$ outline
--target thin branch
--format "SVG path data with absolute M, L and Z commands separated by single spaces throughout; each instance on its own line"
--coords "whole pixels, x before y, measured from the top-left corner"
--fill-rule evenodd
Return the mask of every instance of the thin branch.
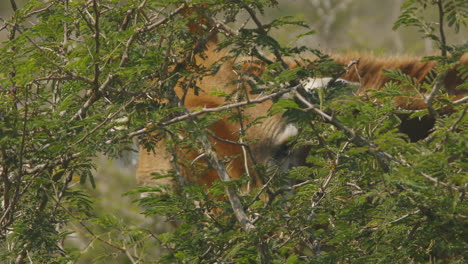
M 29 103 L 28 104 L 29 97 L 28 99 L 29 91 L 31 85 L 26 85 L 25 88 L 24 112 L 24 117 L 22 129 L 22 134 L 19 148 L 18 167 L 19 168 L 18 175 L 16 179 L 16 187 L 14 191 L 13 198 L 10 202 L 9 207 L 6 211 L 10 212 L 9 216 L 10 220 L 13 216 L 13 212 L 15 211 L 15 207 L 17 203 L 20 198 L 20 190 L 21 184 L 19 184 L 24 174 L 23 163 L 24 153 L 26 142 L 27 131 Z M 6 217 L 8 214 L 3 215 Z M 22 254 L 25 252 L 23 250 Z M 2 221 L 3 223 L 3 216 Z M 12 220 L 8 221 L 9 222 Z
M 227 25 L 220 21 L 216 20 L 216 18 L 213 18 L 214 23 L 215 22 L 217 30 L 223 33 L 226 37 L 239 36 L 239 32 L 237 32 L 229 28 Z M 252 47 L 251 52 L 254 56 L 262 61 L 267 64 L 270 65 L 274 63 L 273 61 L 265 57 L 256 47 Z
M 442 0 L 437 0 L 437 3 L 439 15 L 439 32 L 441 39 L 441 55 L 444 57 L 448 56 L 447 55 L 446 36 L 445 37 L 444 26 L 444 18 L 445 14 L 442 2 L 444 1 Z
M 99 69 L 100 61 L 100 28 L 99 24 L 100 20 L 100 13 L 97 0 L 93 0 L 93 9 L 95 17 L 93 22 L 95 46 L 94 56 L 94 80 L 93 78 L 94 89 L 98 89 L 99 85 L 100 67 Z
M 275 176 L 279 174 L 278 171 L 280 167 L 279 165 L 275 170 L 271 176 L 268 180 L 257 193 L 253 199 L 245 206 L 245 209 L 249 208 L 255 201 L 259 200 L 259 199 L 263 192 L 264 192 L 275 177 Z
M 437 185 L 441 185 L 447 188 L 452 189 L 458 191 L 460 191 L 462 189 L 461 187 L 446 183 L 438 180 L 439 179 L 434 178 L 427 174 L 423 172 L 419 172 L 420 176 L 421 175 L 430 181 L 436 184 Z
M 360 58 L 358 58 L 354 60 L 351 60 L 345 68 L 332 77 L 333 78 L 329 81 L 327 86 L 330 86 L 334 84 L 337 80 L 339 78 L 344 74 L 349 71 L 350 68 L 355 65 L 357 66 L 360 62 Z M 357 70 L 357 67 L 356 69 L 356 73 L 359 74 Z
M 384 162 L 385 165 L 388 166 L 390 161 L 397 163 L 399 165 L 409 168 L 414 169 L 413 166 L 404 160 L 395 158 L 395 157 L 388 153 L 377 149 L 380 149 L 376 144 L 370 141 L 359 135 L 352 130 L 348 127 L 344 126 L 340 121 L 333 117 L 325 113 L 319 109 L 309 102 L 296 91 L 296 98 L 297 98 L 308 107 L 305 111 L 311 111 L 319 115 L 326 121 L 330 123 L 339 129 L 347 133 L 350 140 L 359 146 L 365 146 L 369 147 L 368 151 L 378 157 L 380 161 Z M 439 184 L 447 188 L 457 191 L 461 191 L 462 187 L 457 186 L 440 181 L 423 172 L 415 171 L 419 174 L 434 183 Z
M 76 74 L 67 70 L 62 66 L 58 64 L 54 61 L 48 58 L 51 57 L 46 55 L 46 51 L 52 53 L 63 60 L 66 61 L 66 59 L 62 56 L 51 49 L 43 47 L 38 44 L 32 39 L 28 36 L 24 35 L 27 40 L 42 53 L 43 53 L 45 59 L 59 69 L 69 75 L 75 80 L 79 80 L 91 85 L 93 85 L 93 80 L 91 80 L 87 78 Z M 19 27 L 18 25 L 9 23 L 9 22 L 0 17 L 0 21 L 1 21 L 9 26 L 13 27 L 15 30 L 22 34 L 23 34 L 23 32 Z
M 466 96 L 462 98 L 452 102 L 454 104 L 460 104 L 465 102 L 468 101 L 468 96 Z
M 21 17 L 23 18 L 23 19 L 43 12 L 48 10 L 56 4 L 59 3 L 55 1 L 51 1 L 51 3 L 43 8 L 38 9 L 30 12 L 31 13 L 28 13 Z
M 124 51 L 122 55 L 120 60 L 119 67 L 123 67 L 129 59 L 129 52 L 132 45 L 136 39 L 137 35 L 151 30 L 167 22 L 171 18 L 180 12 L 186 5 L 184 4 L 175 10 L 168 16 L 161 20 L 155 23 L 139 28 L 135 30 L 136 34 L 134 34 L 127 40 Z M 101 93 L 105 91 L 108 87 L 111 82 L 117 77 L 117 74 L 109 74 L 105 81 L 99 86 L 98 81 L 99 75 L 100 73 L 98 60 L 95 63 L 95 74 L 94 79 L 92 82 L 93 86 Z M 71 119 L 71 120 L 75 120 L 83 118 L 89 108 L 96 102 L 100 99 L 100 95 L 97 94 L 97 91 L 93 91 L 88 99 L 85 103 Z M 93 19 L 94 25 L 94 34 L 96 45 L 95 56 L 99 56 L 99 24 L 99 16 L 97 6 L 97 1 L 93 0 L 93 5 L 95 14 L 95 18 Z
M 390 222 L 389 223 L 389 224 L 393 224 L 403 220 L 407 218 L 420 212 L 419 208 L 418 210 L 416 210 L 400 217 L 397 219 Z
M 187 6 L 185 3 L 183 4 L 172 12 L 166 17 L 156 22 L 136 29 L 135 31 L 138 33 L 142 33 L 150 31 L 155 28 L 159 26 L 168 22 L 171 18 L 180 13 L 183 9 L 187 7 Z
M 139 261 L 136 261 L 132 255 L 128 252 L 128 249 L 124 248 L 121 247 L 101 238 L 97 235 L 87 226 L 82 222 L 84 221 L 78 221 L 78 224 L 82 227 L 95 239 L 114 249 L 118 250 L 126 255 L 131 263 L 134 264 L 139 263 Z M 56 199 L 57 205 L 58 205 L 70 216 L 75 219 L 75 215 L 71 212 L 58 201 Z M 54 197 L 51 198 L 54 199 Z
M 261 103 L 274 98 L 282 95 L 286 93 L 290 92 L 297 87 L 301 86 L 299 85 L 283 90 L 255 99 L 244 101 L 238 103 L 234 103 L 218 107 L 210 108 L 206 108 L 202 110 L 194 112 L 177 117 L 165 122 L 158 123 L 155 125 L 161 126 L 165 126 L 185 120 L 186 120 L 192 117 L 201 115 L 206 113 L 219 112 L 230 109 L 235 108 L 241 107 L 249 105 Z
M 14 11 L 16 12 L 18 9 L 17 5 L 15 0 L 10 0 L 10 3 L 13 10 Z
M 433 108 L 433 101 L 437 92 L 441 90 L 444 85 L 444 82 L 448 73 L 447 69 L 445 72 L 440 73 L 436 79 L 431 91 L 428 96 L 425 97 L 425 102 L 428 109 L 430 115 L 435 118 L 438 118 L 439 116 L 438 112 Z
M 127 139 L 142 135 L 143 134 L 150 133 L 158 128 L 166 126 L 192 118 L 203 114 L 216 112 L 220 112 L 226 110 L 250 105 L 264 102 L 292 91 L 302 85 L 291 87 L 256 99 L 252 99 L 248 101 L 243 101 L 238 103 L 234 103 L 212 108 L 207 108 L 197 111 L 182 115 L 174 118 L 167 121 L 161 121 L 156 123 L 152 123 L 147 126 L 136 131 L 132 132 L 128 134 L 124 137 L 119 139 L 127 138 Z M 105 142 L 107 144 L 111 144 L 115 142 L 111 140 Z
M 45 163 L 40 164 L 33 167 L 28 167 L 27 165 L 23 166 L 24 170 L 27 174 L 36 174 L 40 173 L 46 169 L 54 167 L 58 165 L 63 164 L 72 160 L 80 156 L 82 152 L 78 152 L 76 153 L 59 156 Z
M 99 97 L 96 92 L 92 92 L 91 96 L 88 99 L 84 104 L 78 111 L 70 120 L 71 121 L 81 119 L 83 119 L 88 109 L 97 101 L 98 101 Z
M 67 47 L 69 37 L 69 33 L 68 22 L 64 21 L 63 27 L 64 33 L 63 38 L 62 47 Z M 65 15 L 69 15 L 69 0 L 64 0 L 64 9 Z
M 355 132 L 350 128 L 342 124 L 340 121 L 324 112 L 309 102 L 300 94 L 296 91 L 295 96 L 308 107 L 303 111 L 310 111 L 315 113 L 322 117 L 325 121 L 330 123 L 339 129 L 345 132 L 352 141 L 358 145 L 364 145 L 369 147 L 369 152 L 377 156 L 384 164 L 388 165 L 389 160 L 393 161 L 401 165 L 406 165 L 406 161 L 400 160 L 385 152 L 378 151 L 378 146 L 372 142 L 366 139 Z
M 332 178 L 335 173 L 337 166 L 338 168 L 339 160 L 341 155 L 345 150 L 348 146 L 350 142 L 349 141 L 345 143 L 341 149 L 336 155 L 336 157 L 334 161 L 333 162 L 332 167 L 327 177 L 320 187 L 320 188 L 323 193 L 328 186 Z
M 100 128 L 111 120 L 118 114 L 122 111 L 132 103 L 134 102 L 136 98 L 132 98 L 130 101 L 123 105 L 115 112 L 106 118 L 99 124 L 90 131 L 85 135 L 77 141 L 74 143 L 70 145 L 73 146 L 74 146 L 81 143 L 86 140 L 86 139 Z
M 355 183 L 347 182 L 346 185 L 353 187 L 358 191 L 352 193 L 354 194 L 352 195 L 357 194 L 361 194 L 363 192 L 361 187 L 360 187 L 356 184 Z
M 296 230 L 292 230 L 291 234 L 280 244 L 277 245 L 271 250 L 276 251 L 279 249 L 283 247 L 288 243 L 294 238 L 295 238 L 296 232 L 297 234 Z
M 241 201 L 234 188 L 230 185 L 226 185 L 225 189 L 232 208 L 235 216 L 244 231 L 250 232 L 256 229 L 248 217 L 245 211 Z M 224 182 L 230 182 L 231 178 L 229 175 L 225 166 L 219 159 L 208 138 L 206 135 L 201 135 L 198 139 L 202 145 L 205 155 L 206 153 L 207 160 L 211 167 L 216 170 L 220 179 Z
M 288 190 L 294 190 L 301 187 L 312 183 L 314 181 L 310 180 L 306 180 L 306 181 L 290 186 L 285 189 Z
M 464 118 L 466 114 L 468 106 L 465 106 L 464 110 L 463 108 L 463 111 L 460 116 L 450 127 L 450 131 L 453 132 L 455 131 L 457 126 Z
M 213 134 L 209 134 L 209 136 L 218 141 L 238 146 L 247 146 L 247 144 L 235 141 L 225 139 L 217 136 Z
M 237 116 L 239 125 L 239 141 L 242 145 L 241 146 L 244 162 L 244 167 L 247 174 L 250 180 L 247 187 L 247 192 L 250 192 L 250 189 L 253 178 L 251 176 L 249 169 L 249 156 L 252 161 L 255 169 L 255 165 L 257 164 L 256 159 L 250 147 L 250 145 L 245 143 L 244 140 L 246 136 L 246 132 L 247 128 L 244 125 L 244 119 L 241 107 L 236 108 L 237 112 Z M 246 98 L 246 101 L 250 101 L 249 95 L 245 85 L 245 81 L 241 74 L 234 70 L 233 71 L 238 78 L 238 84 L 236 88 L 236 102 L 238 102 L 241 98 L 243 94 Z M 261 174 L 257 171 L 257 176 Z
M 335 175 L 336 169 L 338 166 L 341 155 L 349 145 L 350 141 L 347 141 L 343 146 L 340 151 L 336 154 L 336 157 L 331 165 L 331 168 L 326 178 L 321 185 L 320 188 L 312 197 L 319 197 L 316 199 L 312 199 L 312 203 L 311 207 L 314 208 L 325 198 L 326 194 L 326 190 L 328 187 L 330 183 L 333 176 Z
M 219 159 L 217 154 L 210 141 L 206 132 L 200 134 L 197 138 L 200 143 L 201 143 L 205 159 L 210 166 L 212 168 L 216 171 L 221 181 L 226 182 L 231 182 L 231 178 L 224 163 Z M 251 221 L 247 215 L 244 209 L 241 201 L 235 189 L 232 185 L 228 184 L 225 187 L 226 194 L 233 210 L 235 216 L 238 222 L 244 231 L 248 233 L 254 231 L 256 228 Z M 193 124 L 195 121 L 195 117 L 196 117 L 193 113 L 189 113 L 188 109 L 183 110 L 188 113 L 185 115 Z M 177 96 L 174 99 L 179 106 L 181 103 Z M 239 105 L 237 104 L 231 104 L 234 105 Z
M 8 166 L 4 163 L 0 169 L 0 172 L 3 183 L 3 200 L 2 207 L 4 214 L 4 215 L 0 220 L 0 226 L 2 227 L 0 230 L 3 230 L 3 220 L 7 213 L 7 208 L 9 207 L 10 199 L 10 192 L 11 182 L 8 176 Z M 0 150 L 0 160 L 5 161 L 7 154 L 5 150 Z
M 248 12 L 250 16 L 253 20 L 255 24 L 256 24 L 258 29 L 261 34 L 267 36 L 268 34 L 269 33 L 265 30 L 263 25 L 256 15 L 254 10 L 249 6 L 248 5 L 244 5 L 243 8 Z M 281 63 L 284 68 L 284 69 L 288 69 L 289 67 L 284 61 L 279 50 L 275 48 L 273 48 L 273 53 L 278 61 L 281 62 Z M 276 45 L 277 43 L 279 47 L 279 45 L 277 42 Z

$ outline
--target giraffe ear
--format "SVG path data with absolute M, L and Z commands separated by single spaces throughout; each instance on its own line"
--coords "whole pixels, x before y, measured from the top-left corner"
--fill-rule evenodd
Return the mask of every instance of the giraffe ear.
M 196 4 L 190 5 L 184 8 L 180 13 L 186 18 L 188 22 L 187 26 L 190 32 L 195 35 L 206 36 L 208 41 L 217 43 L 218 41 L 217 36 L 217 32 L 216 28 L 215 23 L 211 18 L 209 14 L 208 8 L 208 4 L 204 3 L 199 3 L 201 4 Z

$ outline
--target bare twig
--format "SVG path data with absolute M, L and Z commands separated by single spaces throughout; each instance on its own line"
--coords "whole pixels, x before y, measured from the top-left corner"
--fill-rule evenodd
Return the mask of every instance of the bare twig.
M 306 180 L 306 181 L 300 183 L 287 187 L 287 190 L 294 190 L 301 187 L 312 183 L 314 181 L 310 180 Z
M 350 142 L 349 141 L 345 143 L 341 149 L 336 155 L 336 157 L 334 161 L 333 162 L 332 166 L 328 175 L 324 182 L 322 184 L 320 190 L 323 194 L 325 191 L 325 190 L 328 186 L 332 178 L 335 173 L 337 166 L 338 168 L 339 160 L 341 155 L 345 150 L 348 146 Z
M 101 96 L 100 93 L 104 92 L 108 87 L 113 80 L 118 77 L 117 74 L 109 74 L 105 81 L 99 86 L 99 77 L 100 73 L 99 64 L 99 42 L 100 44 L 99 35 L 99 13 L 97 1 L 93 0 L 93 6 L 95 14 L 95 17 L 90 16 L 95 24 L 93 28 L 95 35 L 94 34 L 96 45 L 95 56 L 97 56 L 94 67 L 95 72 L 94 76 L 94 80 L 91 81 L 94 87 L 94 91 L 92 91 L 89 98 L 73 117 L 70 119 L 73 120 L 83 118 L 87 111 L 93 104 L 99 100 Z M 135 30 L 136 33 L 129 37 L 129 38 L 126 42 L 124 51 L 123 51 L 119 65 L 119 67 L 123 67 L 129 59 L 129 52 L 132 45 L 136 39 L 139 34 L 147 32 L 167 22 L 171 18 L 177 14 L 187 6 L 184 4 L 175 10 L 168 16 L 155 23 L 139 28 Z
M 40 164 L 33 167 L 23 166 L 24 170 L 27 174 L 37 174 L 45 170 L 46 169 L 68 162 L 80 156 L 82 152 L 78 152 L 76 153 L 59 156 L 45 163 Z
M 72 118 L 71 117 L 70 121 L 81 119 L 83 119 L 88 109 L 97 101 L 98 101 L 99 97 L 97 93 L 98 92 L 92 92 L 91 96 L 88 99 Z
M 64 32 L 62 46 L 64 48 L 68 47 L 67 46 L 69 37 L 69 33 L 68 22 L 64 21 L 63 28 Z M 64 9 L 65 15 L 69 15 L 69 0 L 64 0 Z M 65 54 L 65 49 L 64 52 Z
M 439 116 L 438 112 L 434 109 L 432 104 L 435 96 L 438 91 L 444 86 L 444 82 L 449 71 L 446 70 L 439 74 L 434 84 L 430 93 L 424 99 L 428 110 L 430 115 L 435 118 L 438 118 Z M 447 53 L 446 38 L 444 30 L 444 17 L 445 15 L 442 0 L 437 0 L 436 3 L 438 7 L 439 17 L 439 27 L 440 41 L 441 57 L 447 57 Z
M 2 222 L 7 216 L 11 219 L 15 210 L 15 206 L 20 198 L 20 187 L 23 187 L 20 183 L 22 178 L 24 175 L 23 163 L 25 146 L 26 144 L 27 127 L 29 115 L 28 117 L 29 104 L 28 100 L 29 100 L 28 96 L 30 92 L 29 90 L 32 85 L 26 85 L 24 95 L 25 93 L 24 108 L 24 117 L 22 129 L 22 134 L 20 144 L 19 155 L 18 160 L 19 164 L 18 169 L 19 167 L 18 175 L 16 181 L 16 186 L 14 191 L 13 198 L 8 206 L 9 207 L 5 212 L 4 216 L 1 221 Z M 25 250 L 20 254 L 24 255 Z M 10 212 L 9 215 L 5 213 Z M 20 264 L 23 261 L 19 261 Z
M 249 156 L 255 167 L 256 162 L 256 158 L 251 150 L 250 145 L 245 143 L 244 140 L 246 136 L 246 132 L 247 128 L 244 125 L 244 118 L 243 113 L 241 107 L 236 107 L 239 126 L 239 141 L 242 145 L 241 146 L 243 155 L 244 163 L 245 170 L 250 180 L 247 187 L 247 192 L 250 192 L 250 187 L 253 179 L 252 178 L 249 169 L 249 164 L 248 160 Z M 242 97 L 246 97 L 246 101 L 250 101 L 249 95 L 245 85 L 245 80 L 242 75 L 237 72 L 238 71 L 233 70 L 237 77 L 239 82 L 236 91 L 236 102 L 238 102 Z M 259 175 L 258 170 L 256 175 Z
M 346 185 L 354 187 L 356 190 L 357 188 L 357 192 L 353 192 L 353 194 L 359 194 L 363 192 L 361 188 L 356 184 L 355 183 L 347 182 Z

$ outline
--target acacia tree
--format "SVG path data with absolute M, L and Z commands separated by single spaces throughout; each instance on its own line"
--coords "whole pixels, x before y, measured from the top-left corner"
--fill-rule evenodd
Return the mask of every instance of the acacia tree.
M 217 155 L 208 156 L 210 165 L 219 172 L 221 181 L 208 189 L 201 186 L 187 185 L 176 191 L 166 190 L 165 195 L 140 199 L 139 203 L 146 206 L 145 215 L 161 215 L 183 222 L 173 231 L 157 235 L 142 229 L 134 229 L 105 238 L 98 236 L 88 225 L 93 215 L 91 201 L 84 192 L 69 186 L 75 181 L 93 183 L 94 156 L 101 152 L 113 157 L 130 147 L 132 139 L 138 136 L 141 144 L 150 149 L 165 135 L 186 131 L 198 131 L 181 143 L 176 136 L 165 142 L 170 145 L 197 144 L 208 153 L 212 153 L 205 128 L 215 120 L 229 115 L 235 121 L 243 117 L 233 114 L 238 105 L 225 107 L 214 113 L 206 111 L 194 123 L 173 91 L 177 81 L 183 77 L 188 80 L 211 74 L 214 70 L 197 67 L 192 60 L 194 53 L 203 52 L 203 46 L 210 36 L 192 34 L 186 26 L 190 21 L 199 19 L 199 15 L 182 12 L 193 2 L 173 1 L 64 1 L 29 1 L 22 8 L 11 1 L 14 14 L 10 19 L 1 19 L 1 29 L 8 32 L 10 38 L 1 45 L 0 72 L 0 130 L 2 210 L 0 216 L 1 260 L 7 263 L 67 263 L 81 258 L 80 252 L 64 244 L 70 232 L 68 222 L 78 223 L 92 236 L 133 263 L 150 262 L 174 263 L 215 262 L 239 263 L 384 262 L 464 262 L 466 243 L 463 239 L 466 208 L 464 204 L 466 137 L 464 133 L 466 107 L 462 101 L 454 104 L 444 98 L 444 92 L 437 79 L 421 86 L 399 72 L 387 73 L 400 82 L 388 84 L 388 93 L 375 93 L 375 97 L 384 104 L 377 108 L 370 102 L 343 95 L 341 86 L 331 89 L 324 95 L 308 95 L 297 92 L 293 98 L 279 100 L 276 106 L 301 127 L 300 137 L 295 140 L 296 146 L 310 146 L 309 166 L 296 168 L 282 176 L 259 163 L 256 169 L 268 180 L 263 188 L 247 193 L 238 191 L 247 180 L 230 181 Z M 268 34 L 271 29 L 287 24 L 305 27 L 303 23 L 285 17 L 263 24 L 256 15 L 276 1 L 202 1 L 208 6 L 199 10 L 205 18 L 210 18 L 225 37 L 220 46 L 230 48 L 232 56 L 251 55 L 270 65 L 257 84 L 272 94 L 286 93 L 298 86 L 297 80 L 311 76 L 334 75 L 339 72 L 327 56 L 305 47 L 282 47 Z M 396 27 L 412 25 L 421 29 L 440 46 L 443 55 L 430 58 L 439 60 L 438 76 L 443 76 L 448 67 L 454 66 L 467 47 L 450 47 L 442 26 L 462 27 L 468 8 L 464 1 L 406 1 Z M 431 114 L 437 118 L 435 132 L 425 141 L 410 143 L 397 131 L 399 117 L 389 102 L 402 86 L 413 87 L 416 93 L 425 90 L 431 91 L 428 110 L 416 112 L 413 116 Z M 314 66 L 290 70 L 281 63 L 283 56 L 301 56 L 306 50 L 315 55 Z M 240 11 L 247 13 L 255 26 L 230 29 L 225 23 L 234 21 Z M 422 18 L 423 11 L 435 7 L 439 12 L 439 29 Z M 149 244 L 161 245 L 165 250 L 158 260 L 152 259 L 147 250 Z M 436 111 L 447 106 L 453 108 L 453 115 L 439 116 Z M 161 186 L 139 188 L 136 192 L 161 192 Z M 275 62 L 261 55 L 262 48 L 274 54 Z M 267 202 L 258 198 L 262 192 L 270 194 Z M 115 227 L 111 222 L 103 220 L 101 226 Z M 217 13 L 223 13 L 225 21 L 217 21 Z M 285 185 L 285 179 L 294 180 L 295 185 Z M 199 89 L 189 82 L 189 89 Z M 215 199 L 224 194 L 228 199 Z

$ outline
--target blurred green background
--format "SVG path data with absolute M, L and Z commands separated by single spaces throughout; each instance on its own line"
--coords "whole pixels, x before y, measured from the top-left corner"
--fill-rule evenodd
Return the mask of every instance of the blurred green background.
M 400 7 L 405 0 L 282 0 L 278 0 L 279 4 L 278 8 L 266 9 L 263 18 L 263 22 L 268 22 L 272 19 L 282 16 L 292 16 L 306 21 L 310 28 L 318 31 L 318 33 L 300 40 L 298 44 L 302 44 L 328 52 L 347 51 L 364 51 L 379 54 L 407 54 L 416 55 L 431 54 L 436 51 L 430 40 L 421 40 L 421 34 L 412 29 L 401 29 L 393 32 L 392 27 L 400 12 Z M 273 33 L 285 44 L 294 45 L 299 28 L 288 27 Z M 465 43 L 468 39 L 468 32 L 462 32 L 456 35 L 448 31 L 448 43 L 455 44 Z M 7 19 L 11 14 L 10 0 L 0 0 L 0 16 Z M 436 23 L 436 14 L 429 11 L 429 16 L 433 16 Z M 5 32 L 0 32 L 0 39 L 5 39 Z M 18 6 L 26 0 L 17 0 Z

